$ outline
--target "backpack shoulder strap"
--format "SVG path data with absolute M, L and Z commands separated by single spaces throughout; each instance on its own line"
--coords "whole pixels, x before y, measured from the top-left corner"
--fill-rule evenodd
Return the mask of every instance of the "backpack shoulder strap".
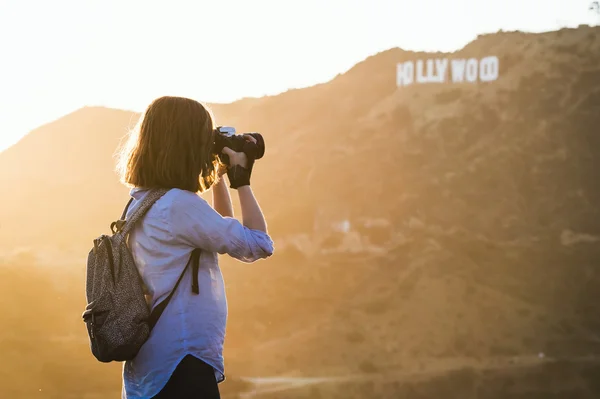
M 133 198 L 130 199 L 123 212 L 121 219 L 111 224 L 111 229 L 113 233 L 120 232 L 123 236 L 127 235 L 139 220 L 143 218 L 143 217 L 156 201 L 162 197 L 165 193 L 169 191 L 168 189 L 156 189 L 150 191 L 143 199 L 141 203 L 129 218 L 126 218 L 126 215 Z
M 126 219 L 126 215 L 129 208 L 134 199 L 132 196 L 127 203 L 124 209 L 120 218 L 120 220 L 124 220 Z
M 178 279 L 174 287 L 168 296 L 153 309 L 149 317 L 148 322 L 150 329 L 153 329 L 168 304 L 172 298 L 190 264 L 192 265 L 193 274 L 192 279 L 192 289 L 196 295 L 198 292 L 197 290 L 198 286 L 198 277 L 199 261 L 201 250 L 197 248 L 193 250 L 187 263 L 184 269 Z
M 144 198 L 139 206 L 128 219 L 126 216 L 127 212 L 134 198 L 131 198 L 128 202 L 119 221 L 111 223 L 111 229 L 113 233 L 120 232 L 124 238 L 128 234 L 135 225 L 146 213 L 156 201 L 169 191 L 168 189 L 156 189 L 149 192 Z M 186 265 L 179 277 L 174 287 L 168 296 L 152 310 L 148 322 L 151 329 L 154 327 L 161 315 L 173 296 L 190 264 L 192 265 L 192 292 L 199 295 L 199 285 L 198 280 L 199 268 L 199 264 L 201 249 L 195 248 L 192 252 Z
M 119 220 L 115 221 L 111 223 L 110 228 L 113 234 L 117 233 L 118 232 L 122 229 L 126 222 L 126 215 L 129 208 L 134 199 L 132 196 L 127 203 L 125 207 Z

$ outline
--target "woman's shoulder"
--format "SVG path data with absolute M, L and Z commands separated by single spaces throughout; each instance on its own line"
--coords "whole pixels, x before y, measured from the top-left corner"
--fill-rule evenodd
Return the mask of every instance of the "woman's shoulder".
M 206 207 L 210 207 L 206 200 L 201 197 L 196 193 L 186 190 L 174 188 L 165 193 L 161 201 L 167 207 L 172 209 L 170 210 L 176 211 L 179 209 L 184 209 L 188 207 L 203 209 Z
M 197 237 L 199 233 L 203 236 L 209 235 L 213 235 L 215 229 L 224 231 L 226 226 L 222 224 L 223 219 L 212 207 L 207 201 L 198 194 L 193 192 L 179 189 L 171 189 L 158 201 L 162 201 L 160 213 L 164 216 L 164 222 L 170 226 L 171 234 L 190 243 L 190 237 L 196 237 L 195 245 L 202 246 L 198 243 L 203 240 Z M 207 245 L 204 241 L 203 245 Z

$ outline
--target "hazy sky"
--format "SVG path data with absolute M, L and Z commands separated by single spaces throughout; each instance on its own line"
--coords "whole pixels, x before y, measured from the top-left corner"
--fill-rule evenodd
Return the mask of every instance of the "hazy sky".
M 206 101 L 228 102 L 243 97 L 279 93 L 290 88 L 308 86 L 328 80 L 372 54 L 394 47 L 416 50 L 452 51 L 460 48 L 480 34 L 502 30 L 542 31 L 583 24 L 596 24 L 599 18 L 589 11 L 590 0 L 362 0 L 212 0 L 179 1 L 125 0 L 0 0 L 0 151 L 34 128 L 85 105 L 102 105 L 141 111 L 153 98 L 163 95 L 183 95 Z

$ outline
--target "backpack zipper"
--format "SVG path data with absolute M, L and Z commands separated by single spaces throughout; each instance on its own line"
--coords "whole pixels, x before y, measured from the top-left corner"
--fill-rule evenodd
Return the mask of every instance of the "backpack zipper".
M 94 331 L 95 327 L 95 320 L 94 313 L 92 313 L 92 319 L 90 323 L 90 336 L 93 340 L 95 337 Z

